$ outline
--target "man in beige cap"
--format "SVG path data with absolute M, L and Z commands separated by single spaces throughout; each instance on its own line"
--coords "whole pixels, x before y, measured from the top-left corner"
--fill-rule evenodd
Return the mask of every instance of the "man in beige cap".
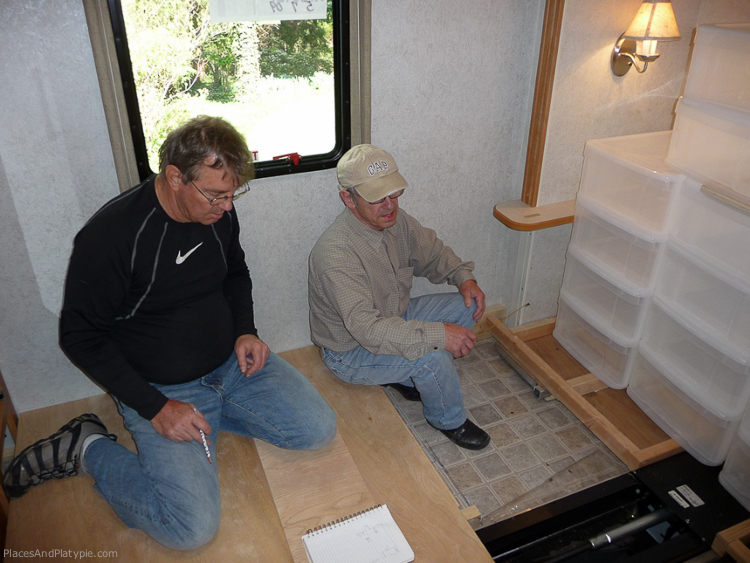
M 343 156 L 337 167 L 340 196 L 346 208 L 320 237 L 310 255 L 308 284 L 312 341 L 322 349 L 323 360 L 335 375 L 344 381 L 357 384 L 392 386 L 409 400 L 422 401 L 426 420 L 460 447 L 477 450 L 488 446 L 490 437 L 469 419 L 465 410 L 454 359 L 468 355 L 477 340 L 471 329 L 484 313 L 485 299 L 472 274 L 473 263 L 460 260 L 434 233 L 398 207 L 398 199 L 408 186 L 391 154 L 372 145 L 364 144 L 354 147 Z M 413 276 L 425 277 L 435 284 L 448 283 L 458 287 L 458 291 L 410 298 Z

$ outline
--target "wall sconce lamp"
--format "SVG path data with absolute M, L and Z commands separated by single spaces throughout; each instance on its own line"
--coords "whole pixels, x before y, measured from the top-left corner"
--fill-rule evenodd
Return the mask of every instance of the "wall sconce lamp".
M 611 63 L 612 72 L 616 76 L 624 76 L 633 65 L 640 74 L 646 71 L 648 63 L 657 59 L 659 55 L 656 51 L 657 41 L 672 41 L 679 40 L 680 36 L 670 0 L 644 0 L 631 24 L 617 41 L 612 52 Z M 637 65 L 639 60 L 644 63 L 642 68 Z

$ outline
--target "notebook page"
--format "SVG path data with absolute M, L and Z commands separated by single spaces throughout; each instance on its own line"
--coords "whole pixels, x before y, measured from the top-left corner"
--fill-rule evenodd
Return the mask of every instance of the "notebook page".
M 308 534 L 302 537 L 309 560 L 313 563 L 407 563 L 414 560 L 414 554 L 386 505 L 381 505 L 352 518 Z

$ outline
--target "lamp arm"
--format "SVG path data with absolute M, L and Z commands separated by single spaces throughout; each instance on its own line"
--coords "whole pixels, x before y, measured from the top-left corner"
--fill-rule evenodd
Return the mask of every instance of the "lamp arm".
M 644 73 L 648 67 L 649 61 L 645 61 L 643 66 L 641 69 L 638 65 L 638 58 L 632 54 L 628 52 L 624 52 L 620 51 L 619 56 L 624 56 L 628 58 L 631 62 L 634 68 L 640 73 Z

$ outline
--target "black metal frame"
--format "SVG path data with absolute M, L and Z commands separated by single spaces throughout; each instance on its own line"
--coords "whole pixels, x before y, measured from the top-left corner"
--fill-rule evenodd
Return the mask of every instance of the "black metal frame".
M 513 563 L 545 562 L 592 563 L 597 561 L 640 563 L 682 562 L 710 550 L 713 539 L 717 533 L 747 519 L 750 514 L 719 484 L 718 475 L 721 468 L 704 466 L 686 452 L 676 455 L 587 489 L 476 531 L 494 561 Z M 608 518 L 636 506 L 655 511 L 663 508 L 670 512 L 669 524 L 676 533 L 663 543 L 654 543 L 645 531 L 640 531 L 627 540 L 596 552 L 586 548 L 586 539 L 603 531 Z M 670 494 L 680 485 L 688 485 L 705 505 L 682 507 Z M 556 551 L 562 546 L 581 548 Z
M 334 63 L 335 117 L 336 143 L 332 151 L 321 155 L 300 156 L 299 163 L 295 164 L 290 160 L 260 161 L 255 164 L 255 177 L 260 178 L 327 169 L 336 166 L 337 162 L 351 146 L 350 57 L 350 19 L 349 0 L 332 0 L 334 30 L 339 30 L 334 35 Z M 128 45 L 120 0 L 108 0 L 109 10 L 124 93 L 126 109 L 128 114 L 139 175 L 142 181 L 153 173 L 150 167 Z

